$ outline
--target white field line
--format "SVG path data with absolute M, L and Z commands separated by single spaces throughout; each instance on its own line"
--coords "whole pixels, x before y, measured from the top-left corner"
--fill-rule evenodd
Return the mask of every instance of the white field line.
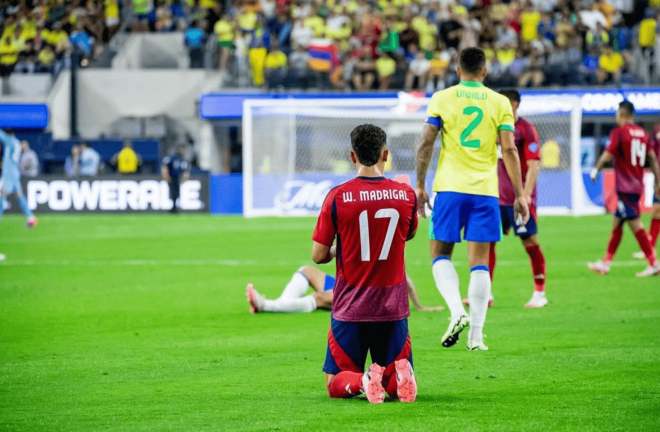
M 31 260 L 20 260 L 6 259 L 0 262 L 0 266 L 87 266 L 91 267 L 104 266 L 208 266 L 230 267 L 251 266 L 270 266 L 274 265 L 286 267 L 298 267 L 311 263 L 303 261 L 267 261 L 245 260 L 122 260 L 80 260 L 76 259 L 66 260 L 41 259 Z M 588 261 L 548 261 L 548 267 L 585 267 Z M 628 261 L 614 261 L 611 265 L 615 267 L 644 267 L 646 264 L 644 260 L 630 260 Z M 520 266 L 525 267 L 529 266 L 529 260 L 507 261 L 497 261 L 497 266 L 512 267 Z M 407 266 L 427 266 L 431 268 L 431 261 L 406 260 Z M 456 267 L 465 266 L 467 262 L 453 261 Z

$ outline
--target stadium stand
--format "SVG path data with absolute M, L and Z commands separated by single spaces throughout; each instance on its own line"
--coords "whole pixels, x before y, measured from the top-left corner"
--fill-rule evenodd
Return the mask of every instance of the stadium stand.
M 530 2 L 493 0 L 328 0 L 259 0 L 229 1 L 206 0 L 12 0 L 0 6 L 0 75 L 44 73 L 55 74 L 70 66 L 72 52 L 77 49 L 82 67 L 101 59 L 113 36 L 128 32 L 179 33 L 190 58 L 188 67 L 218 69 L 224 77 L 224 86 L 342 90 L 399 89 L 433 91 L 456 83 L 454 69 L 458 51 L 465 47 L 478 45 L 486 51 L 491 72 L 489 85 L 498 86 L 538 87 L 542 86 L 643 84 L 657 81 L 660 74 L 655 53 L 660 5 L 658 1 L 640 2 L 629 0 L 535 0 Z

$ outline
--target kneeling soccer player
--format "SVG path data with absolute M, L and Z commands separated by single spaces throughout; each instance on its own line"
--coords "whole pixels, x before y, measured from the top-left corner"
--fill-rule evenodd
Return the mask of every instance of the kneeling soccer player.
M 409 186 L 383 177 L 384 167 L 389 155 L 385 131 L 375 126 L 366 124 L 356 127 L 351 133 L 352 150 L 350 156 L 357 169 L 357 177 L 331 190 L 324 202 L 313 236 L 312 259 L 317 264 L 329 262 L 335 258 L 337 270 L 326 359 L 323 370 L 326 374 L 326 384 L 330 398 L 345 398 L 365 393 L 370 403 L 383 403 L 386 393 L 404 402 L 414 402 L 417 394 L 417 383 L 413 373 L 411 346 L 407 318 L 410 314 L 404 260 L 405 243 L 414 237 L 417 229 L 416 200 L 414 191 Z M 365 373 L 367 352 L 371 355 L 372 364 Z M 336 249 L 332 248 L 336 238 Z
M 295 273 L 278 298 L 274 300 L 267 299 L 253 287 L 253 284 L 249 283 L 246 288 L 246 293 L 250 307 L 252 314 L 264 312 L 282 312 L 286 313 L 303 312 L 312 312 L 317 309 L 332 310 L 333 290 L 335 283 L 335 278 L 312 266 L 303 266 Z M 417 292 L 411 278 L 407 275 L 408 294 L 416 310 L 421 311 L 441 311 L 445 309 L 441 306 L 433 307 L 427 307 L 420 304 Z M 312 294 L 305 296 L 309 286 L 314 290 Z
M 595 263 L 589 263 L 588 268 L 597 273 L 605 275 L 610 272 L 610 264 L 615 255 L 623 235 L 623 224 L 627 222 L 634 234 L 649 264 L 644 271 L 637 273 L 637 277 L 646 277 L 660 274 L 660 267 L 655 250 L 651 246 L 648 236 L 641 221 L 639 201 L 644 188 L 643 181 L 645 160 L 649 157 L 649 165 L 655 176 L 655 189 L 657 194 L 660 189 L 660 175 L 656 156 L 650 144 L 646 131 L 634 123 L 634 105 L 628 101 L 624 101 L 619 104 L 616 116 L 618 126 L 610 133 L 610 142 L 591 174 L 591 180 L 595 182 L 598 175 L 606 163 L 614 160 L 615 182 L 618 199 L 617 209 L 613 219 L 613 230 L 604 259 Z

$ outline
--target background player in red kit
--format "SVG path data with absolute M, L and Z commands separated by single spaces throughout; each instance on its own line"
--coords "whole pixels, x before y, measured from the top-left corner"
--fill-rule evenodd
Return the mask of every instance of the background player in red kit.
M 656 191 L 653 198 L 652 215 L 649 234 L 650 243 L 653 248 L 656 249 L 657 242 L 660 231 L 660 194 Z M 655 151 L 656 157 L 660 161 L 660 125 L 656 125 L 654 129 L 650 140 L 651 144 Z M 634 257 L 638 259 L 645 259 L 644 252 L 635 252 Z
M 616 116 L 618 126 L 610 133 L 610 143 L 590 175 L 594 182 L 605 164 L 614 161 L 615 180 L 618 199 L 617 209 L 613 219 L 613 230 L 604 260 L 588 264 L 589 269 L 601 274 L 608 274 L 610 266 L 621 240 L 623 223 L 627 221 L 650 265 L 644 270 L 636 275 L 639 277 L 646 277 L 660 274 L 660 264 L 641 221 L 641 215 L 639 202 L 643 191 L 643 179 L 645 162 L 648 156 L 649 165 L 655 176 L 655 183 L 656 195 L 660 190 L 660 176 L 656 155 L 650 144 L 648 134 L 640 127 L 634 124 L 634 105 L 628 101 L 624 101 L 619 104 Z
M 517 111 L 521 100 L 519 92 L 513 88 L 499 92 L 510 100 L 515 121 L 514 141 L 519 153 L 524 190 L 524 195 L 530 210 L 530 217 L 527 223 L 519 226 L 515 221 L 514 214 L 515 193 L 501 156 L 501 149 L 498 142 L 498 157 L 499 201 L 503 232 L 507 235 L 512 228 L 515 235 L 520 238 L 530 258 L 535 288 L 532 298 L 524 307 L 537 308 L 544 307 L 548 303 L 545 293 L 546 269 L 545 259 L 540 246 L 537 235 L 538 231 L 536 206 L 537 202 L 537 181 L 540 168 L 540 148 L 538 135 L 535 126 L 525 119 L 518 116 Z M 496 243 L 490 243 L 489 263 L 490 276 L 493 280 L 496 263 Z M 488 306 L 492 307 L 493 299 L 491 294 Z M 464 298 L 463 303 L 469 306 L 469 300 Z
M 383 178 L 384 167 L 389 155 L 384 131 L 375 126 L 367 124 L 356 127 L 351 134 L 352 151 L 349 156 L 358 169 L 356 178 L 331 190 L 323 205 L 313 237 L 312 259 L 318 264 L 330 262 L 336 256 L 337 269 L 326 360 L 323 369 L 330 398 L 343 398 L 365 393 L 370 403 L 382 403 L 386 392 L 404 402 L 412 402 L 416 399 L 417 386 L 412 367 L 412 354 L 407 320 L 409 309 L 404 261 L 405 242 L 414 237 L 417 228 L 416 199 L 414 191 L 409 186 Z M 368 350 L 374 363 L 364 372 Z M 332 247 L 336 238 L 336 253 Z

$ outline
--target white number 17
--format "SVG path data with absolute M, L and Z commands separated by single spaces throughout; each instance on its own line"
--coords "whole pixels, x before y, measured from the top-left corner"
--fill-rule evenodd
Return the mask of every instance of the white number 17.
M 375 218 L 390 218 L 389 224 L 380 255 L 378 259 L 381 260 L 387 260 L 398 222 L 400 216 L 397 210 L 390 208 L 378 210 L 375 215 Z M 370 250 L 370 242 L 368 216 L 367 210 L 364 210 L 359 216 L 360 237 L 361 245 L 361 257 L 362 261 L 370 261 L 371 257 Z

